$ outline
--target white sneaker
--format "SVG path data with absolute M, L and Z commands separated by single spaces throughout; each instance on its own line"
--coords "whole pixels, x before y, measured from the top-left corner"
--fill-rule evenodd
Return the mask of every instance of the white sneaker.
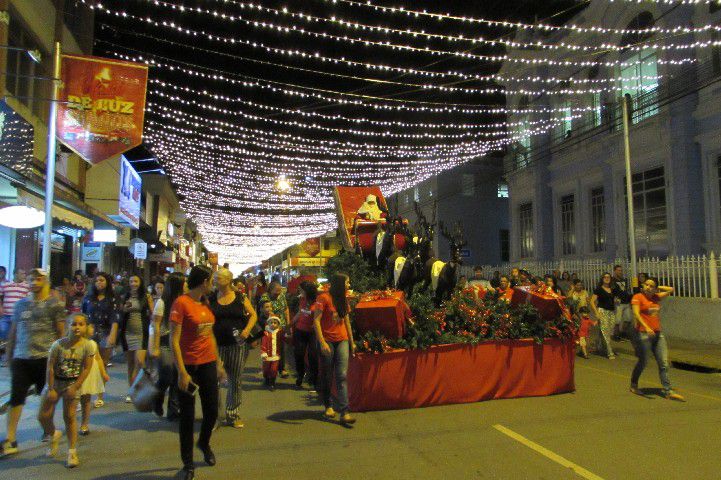
M 8 440 L 4 440 L 0 446 L 0 458 L 11 455 L 17 454 L 19 451 L 17 441 L 11 442 Z
M 62 436 L 62 432 L 58 430 L 55 430 L 49 441 L 50 446 L 47 452 L 47 457 L 54 457 L 57 453 L 58 449 L 59 441 Z
M 75 449 L 69 449 L 68 451 L 68 455 L 66 465 L 69 468 L 73 468 L 78 466 L 79 464 L 79 459 L 77 453 Z
M 132 403 L 132 400 L 130 396 L 129 395 L 125 397 L 125 403 Z

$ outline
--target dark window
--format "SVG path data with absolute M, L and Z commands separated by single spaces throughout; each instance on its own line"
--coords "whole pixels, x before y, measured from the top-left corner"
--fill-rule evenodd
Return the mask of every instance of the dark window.
M 716 0 L 718 1 L 712 1 L 709 5 L 709 13 L 712 14 L 720 10 L 721 10 L 721 0 Z
M 575 221 L 574 212 L 574 208 L 575 204 L 574 195 L 567 195 L 562 197 L 560 202 L 561 218 L 561 228 L 562 250 L 562 254 L 567 255 L 576 253 Z
M 520 248 L 520 254 L 521 258 L 532 257 L 534 253 L 533 208 L 532 203 L 527 203 L 519 206 L 519 226 Z
M 660 167 L 632 175 L 633 203 L 637 254 L 649 257 L 665 257 L 668 253 L 667 205 L 666 200 L 664 168 Z
M 499 231 L 500 249 L 500 253 L 501 261 L 506 262 L 510 260 L 510 238 L 508 229 L 502 229 Z
M 10 95 L 17 98 L 20 102 L 32 110 L 35 115 L 43 121 L 47 120 L 48 102 L 43 100 L 49 98 L 51 82 L 41 78 L 34 78 L 46 76 L 47 72 L 44 66 L 51 60 L 46 52 L 42 51 L 25 26 L 11 9 L 8 36 L 8 46 L 23 50 L 7 50 L 6 87 Z M 40 51 L 42 60 L 40 64 L 35 62 L 27 52 L 31 50 Z
M 592 248 L 593 252 L 602 252 L 606 250 L 605 214 L 605 205 L 604 190 L 602 186 L 591 190 L 591 226 Z

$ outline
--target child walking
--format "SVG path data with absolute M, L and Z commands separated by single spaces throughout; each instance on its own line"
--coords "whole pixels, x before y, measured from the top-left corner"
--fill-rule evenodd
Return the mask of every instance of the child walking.
M 587 348 L 587 339 L 589 336 L 590 327 L 598 324 L 598 322 L 591 319 L 589 308 L 585 306 L 583 306 L 578 309 L 578 315 L 580 319 L 579 337 L 578 342 L 582 355 L 585 359 L 589 359 Z
M 90 372 L 95 357 L 90 342 L 85 338 L 87 334 L 87 317 L 82 314 L 72 314 L 67 318 L 68 332 L 66 337 L 56 340 L 50 348 L 46 374 L 46 386 L 44 390 L 38 417 L 45 434 L 50 440 L 50 447 L 47 453 L 49 457 L 57 454 L 61 432 L 55 429 L 53 419 L 56 403 L 63 398 L 63 414 L 69 446 L 66 467 L 71 468 L 80 465 L 76 450 L 77 432 L 76 410 L 80 394 L 80 388 Z
M 93 326 L 90 324 L 86 330 L 86 338 L 90 344 L 94 359 L 89 373 L 82 385 L 80 389 L 80 402 L 82 417 L 79 432 L 80 436 L 86 436 L 90 433 L 89 428 L 89 420 L 91 409 L 91 395 L 97 395 L 98 400 L 102 402 L 105 389 L 104 385 L 110 378 L 106 370 L 96 342 L 92 340 L 93 334 Z
M 272 391 L 274 391 L 277 376 L 279 369 L 281 345 L 283 341 L 283 333 L 280 327 L 280 319 L 276 316 L 271 316 L 268 319 L 266 328 L 261 343 L 261 352 L 262 368 L 265 384 Z

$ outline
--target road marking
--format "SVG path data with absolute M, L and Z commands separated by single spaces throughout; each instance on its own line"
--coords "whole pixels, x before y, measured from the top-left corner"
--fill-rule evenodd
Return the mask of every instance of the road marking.
M 576 363 L 575 367 L 592 370 L 608 374 L 614 376 L 630 380 L 630 375 L 623 375 L 613 372 L 606 370 L 583 365 L 579 365 Z M 678 393 L 683 393 L 711 400 L 717 401 L 721 401 L 721 397 L 717 397 L 703 394 L 684 389 Z M 661 388 L 661 385 L 656 385 L 655 388 Z
M 578 475 L 589 480 L 603 480 L 603 478 L 591 472 L 542 446 L 511 430 L 497 423 L 493 428 L 551 460 L 563 466 L 572 470 Z

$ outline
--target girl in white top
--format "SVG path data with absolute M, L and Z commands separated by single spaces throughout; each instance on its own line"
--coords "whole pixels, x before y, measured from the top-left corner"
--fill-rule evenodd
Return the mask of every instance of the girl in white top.
M 102 356 L 98 354 L 98 344 L 92 339 L 93 333 L 93 327 L 89 324 L 86 336 L 90 343 L 94 354 L 94 360 L 90 372 L 80 388 L 80 402 L 82 415 L 81 424 L 79 431 L 79 435 L 86 436 L 90 433 L 89 428 L 89 420 L 91 409 L 91 395 L 97 395 L 99 402 L 103 402 L 103 395 L 105 391 L 104 385 L 110 378 L 105 368 Z

